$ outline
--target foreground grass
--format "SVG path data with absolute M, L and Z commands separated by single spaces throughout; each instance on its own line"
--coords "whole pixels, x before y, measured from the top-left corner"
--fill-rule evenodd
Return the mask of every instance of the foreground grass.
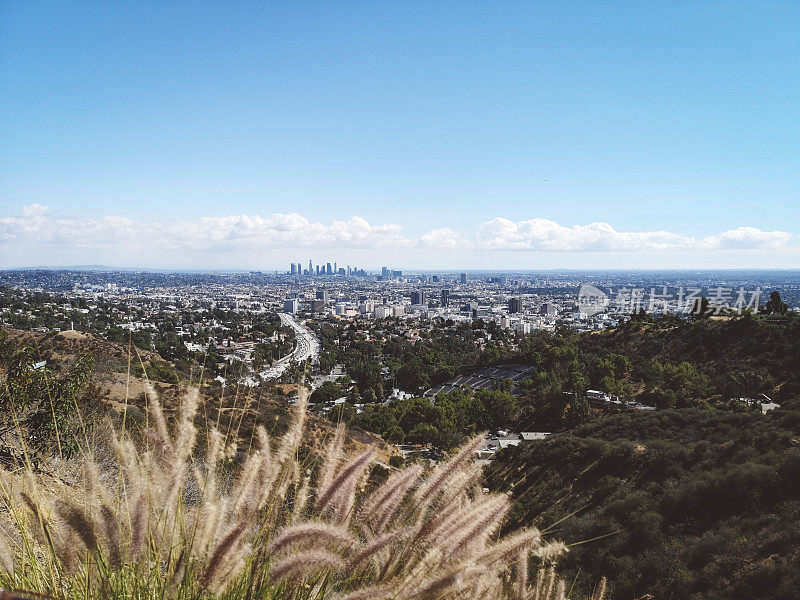
M 0 548 L 0 586 L 71 600 L 95 598 L 158 599 L 358 599 L 509 598 L 545 600 L 567 597 L 564 583 L 557 580 L 551 563 L 567 549 L 561 543 L 545 543 L 534 527 L 504 538 L 496 534 L 510 507 L 507 495 L 485 494 L 477 484 L 480 472 L 470 459 L 483 439 L 475 438 L 449 460 L 426 472 L 416 463 L 394 472 L 380 484 L 366 481 L 373 459 L 371 450 L 345 462 L 342 450 L 344 430 L 341 426 L 327 445 L 319 467 L 298 458 L 306 412 L 306 397 L 301 397 L 289 431 L 274 441 L 259 427 L 256 442 L 233 475 L 222 465 L 235 451 L 218 430 L 205 431 L 203 450 L 197 448 L 198 433 L 194 424 L 200 396 L 193 388 L 183 397 L 176 421 L 170 425 L 153 389 L 148 390 L 148 423 L 143 442 L 137 444 L 124 428 L 113 435 L 114 461 L 104 469 L 88 451 L 82 456 L 80 486 L 37 477 L 29 466 L 0 474 L 0 494 L 5 507 Z

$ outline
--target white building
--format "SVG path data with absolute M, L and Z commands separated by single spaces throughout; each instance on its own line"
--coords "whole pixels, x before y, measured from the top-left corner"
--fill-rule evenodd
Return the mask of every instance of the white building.
M 538 441 L 543 440 L 554 434 L 550 432 L 521 432 L 520 435 L 521 439 L 525 441 Z
M 393 315 L 393 308 L 387 305 L 381 304 L 382 305 L 375 306 L 374 310 L 375 318 L 380 319 L 389 317 Z
M 530 323 L 526 322 L 519 322 L 515 324 L 514 329 L 517 333 L 526 334 L 524 335 L 530 334 L 531 330 Z

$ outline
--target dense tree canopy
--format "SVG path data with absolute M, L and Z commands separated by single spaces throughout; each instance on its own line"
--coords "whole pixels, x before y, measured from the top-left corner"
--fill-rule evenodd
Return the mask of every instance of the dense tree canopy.
M 794 598 L 800 586 L 800 524 L 800 449 L 795 445 L 800 427 L 800 412 L 778 412 L 765 416 L 706 409 L 687 409 L 610 416 L 542 442 L 527 443 L 501 452 L 486 479 L 491 488 L 514 491 L 515 505 L 510 521 L 512 527 L 536 521 L 545 527 L 558 525 L 559 536 L 569 543 L 586 542 L 572 548 L 566 567 L 585 586 L 605 574 L 613 584 L 615 598 L 637 598 L 648 592 L 657 598 L 760 599 Z

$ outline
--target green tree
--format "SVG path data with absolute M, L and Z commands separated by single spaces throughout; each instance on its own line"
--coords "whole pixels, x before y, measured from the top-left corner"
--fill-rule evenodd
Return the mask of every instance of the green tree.
M 782 299 L 778 291 L 772 291 L 769 299 L 765 307 L 765 312 L 769 314 L 782 314 L 788 312 L 788 306 Z
M 587 421 L 589 416 L 589 406 L 588 401 L 584 395 L 580 394 L 574 394 L 569 396 L 569 398 L 566 403 L 564 414 L 564 424 L 568 427 L 573 427 L 578 425 Z
M 342 392 L 339 386 L 333 382 L 329 381 L 326 381 L 312 393 L 309 400 L 314 403 L 323 403 L 333 401 L 343 396 Z
M 344 402 L 333 407 L 328 414 L 328 418 L 332 421 L 337 423 L 341 422 L 350 424 L 355 420 L 357 413 L 356 408 L 348 402 Z
M 439 436 L 439 431 L 432 425 L 428 423 L 419 423 L 410 431 L 406 437 L 407 443 L 420 444 L 433 443 Z
M 18 426 L 27 431 L 29 442 L 34 449 L 47 454 L 52 453 L 54 447 L 63 456 L 70 456 L 77 450 L 83 427 L 101 402 L 102 393 L 90 381 L 93 365 L 91 357 L 85 354 L 78 357 L 66 374 L 57 377 L 49 367 L 38 362 L 35 350 L 30 347 L 23 347 L 14 353 L 8 362 L 7 378 L 0 386 L 0 404 L 6 417 L 10 417 L 14 427 Z

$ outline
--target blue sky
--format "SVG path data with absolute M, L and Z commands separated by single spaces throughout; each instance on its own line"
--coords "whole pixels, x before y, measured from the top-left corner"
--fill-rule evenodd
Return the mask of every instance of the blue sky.
M 0 8 L 0 266 L 108 263 L 126 266 L 272 268 L 307 257 L 374 266 L 387 262 L 403 268 L 686 267 L 800 267 L 800 2 L 530 2 L 42 3 L 9 1 Z

